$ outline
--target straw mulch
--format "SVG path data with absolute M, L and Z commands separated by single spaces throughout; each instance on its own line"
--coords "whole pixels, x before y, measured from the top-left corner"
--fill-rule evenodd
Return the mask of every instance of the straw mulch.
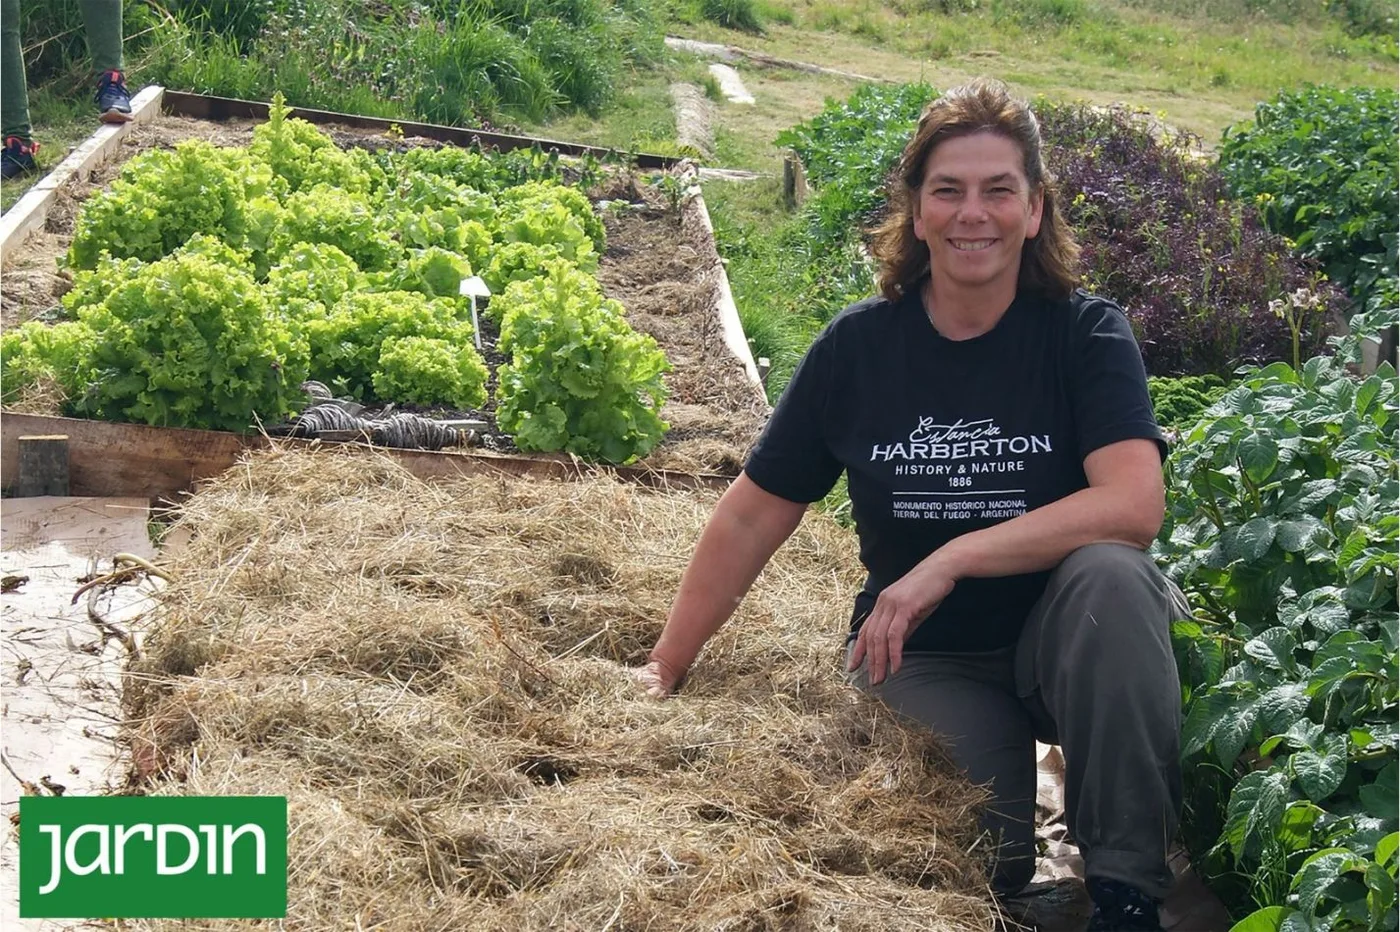
M 974 930 L 992 923 L 974 811 L 982 793 L 955 776 L 931 742 L 844 683 L 838 658 L 858 561 L 850 534 L 811 516 L 769 566 L 732 621 L 711 643 L 681 695 L 663 703 L 645 698 L 625 673 L 651 646 L 716 494 L 648 491 L 604 476 L 576 482 L 533 482 L 490 476 L 427 485 L 377 453 L 272 451 L 254 455 L 188 502 L 178 523 L 192 537 L 167 566 L 176 581 L 126 685 L 135 780 L 149 793 L 286 795 L 291 819 L 288 928 L 431 930 Z M 229 928 L 241 922 L 138 922 L 138 928 Z

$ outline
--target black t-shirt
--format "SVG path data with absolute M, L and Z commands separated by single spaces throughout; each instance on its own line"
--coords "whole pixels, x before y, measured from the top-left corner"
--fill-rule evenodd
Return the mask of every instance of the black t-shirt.
M 1128 438 L 1153 439 L 1167 452 L 1152 412 L 1142 359 L 1126 317 L 1115 303 L 1078 291 L 1064 302 L 1019 295 L 993 330 L 964 342 L 947 340 L 929 323 L 918 289 L 896 303 L 875 297 L 845 308 L 808 349 L 744 469 L 764 490 L 790 501 L 812 502 L 824 497 L 846 470 L 862 561 L 869 575 L 854 607 L 853 633 L 874 605 L 875 596 L 943 544 L 960 535 L 1004 521 L 1088 487 L 1082 462 L 1091 451 Z M 965 578 L 909 638 L 907 650 L 983 651 L 1012 645 L 1049 577 L 1044 572 L 991 579 Z

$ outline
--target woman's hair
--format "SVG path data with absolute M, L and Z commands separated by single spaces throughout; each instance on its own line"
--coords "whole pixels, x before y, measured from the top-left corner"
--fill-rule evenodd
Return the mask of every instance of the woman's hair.
M 1023 155 L 1023 171 L 1031 186 L 1043 188 L 1043 213 L 1038 235 L 1026 241 L 1022 252 L 1017 290 L 1033 291 L 1055 299 L 1065 298 L 1078 286 L 1077 261 L 1080 250 L 1058 209 L 1055 185 L 1044 164 L 1039 124 L 1026 102 L 1012 96 L 1006 86 L 997 81 L 982 79 L 949 90 L 926 107 L 915 133 L 902 154 L 896 179 L 892 179 L 886 218 L 873 230 L 872 252 L 879 265 L 877 280 L 881 292 L 888 300 L 897 300 L 911 289 L 930 271 L 928 245 L 914 235 L 913 209 L 917 201 L 927 163 L 935 148 L 945 140 L 982 132 L 992 132 L 1014 141 Z

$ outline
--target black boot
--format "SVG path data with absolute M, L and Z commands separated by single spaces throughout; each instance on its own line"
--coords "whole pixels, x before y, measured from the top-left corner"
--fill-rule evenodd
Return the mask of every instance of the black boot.
M 1137 888 L 1122 882 L 1104 878 L 1092 877 L 1087 880 L 1087 887 L 1094 904 L 1094 911 L 1088 927 L 1088 932 L 1162 932 L 1156 900 Z

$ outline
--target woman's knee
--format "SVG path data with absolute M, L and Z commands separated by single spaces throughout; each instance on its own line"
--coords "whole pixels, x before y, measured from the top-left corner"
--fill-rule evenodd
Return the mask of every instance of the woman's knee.
M 1112 657 L 1112 665 L 1127 657 L 1139 661 L 1151 656 L 1166 671 L 1172 653 L 1168 630 L 1177 613 L 1166 580 L 1146 553 L 1124 544 L 1096 543 L 1074 550 L 1052 574 L 1045 593 L 1030 621 L 1018 669 L 1018 681 L 1053 679 L 1052 669 L 1042 669 L 1033 677 L 1027 665 L 1035 662 L 1071 672 L 1095 663 L 1098 677 L 1110 675 L 1102 662 Z
M 1147 570 L 1155 570 L 1150 557 L 1141 549 L 1122 543 L 1104 541 L 1093 543 L 1078 548 L 1065 557 L 1052 573 L 1052 577 L 1058 577 L 1071 579 L 1085 576 L 1100 578 L 1105 575 L 1126 576 L 1136 576 Z
M 1167 583 L 1147 553 L 1125 544 L 1104 542 L 1090 544 L 1072 551 L 1052 572 L 1047 585 L 1047 594 L 1058 599 L 1070 599 L 1090 604 L 1106 600 L 1115 605 L 1138 604 L 1152 615 L 1157 613 L 1151 609 L 1167 609 Z

